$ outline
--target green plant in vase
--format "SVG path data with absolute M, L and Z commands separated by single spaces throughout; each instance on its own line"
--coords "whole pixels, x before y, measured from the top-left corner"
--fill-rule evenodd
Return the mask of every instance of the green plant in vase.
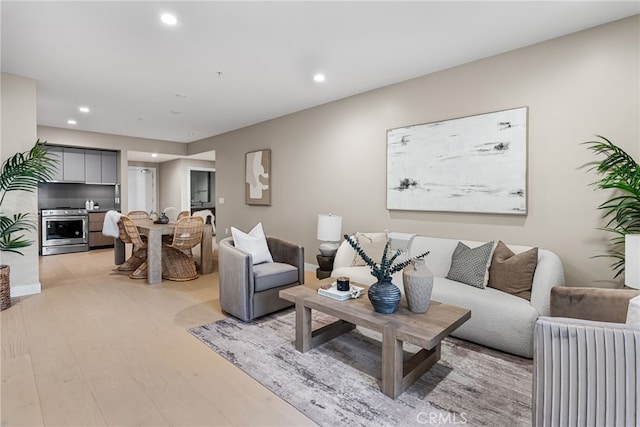
M 625 271 L 625 264 L 624 243 L 626 234 L 640 234 L 640 166 L 630 155 L 603 136 L 597 135 L 601 140 L 584 142 L 596 155 L 601 155 L 605 158 L 590 169 L 595 171 L 601 177 L 592 184 L 601 190 L 613 190 L 611 197 L 597 207 L 604 212 L 602 217 L 609 220 L 602 229 L 615 234 L 610 240 L 610 247 L 607 254 L 597 256 L 611 257 L 616 260 L 611 266 L 615 273 L 614 278 L 619 276 Z
M 14 191 L 34 192 L 38 188 L 38 183 L 49 180 L 52 175 L 52 169 L 58 161 L 48 156 L 48 150 L 44 142 L 37 140 L 36 144 L 28 151 L 15 154 L 4 162 L 0 171 L 0 251 L 23 255 L 21 250 L 31 245 L 33 241 L 27 239 L 25 232 L 36 231 L 37 227 L 34 215 L 30 213 L 17 213 L 11 216 L 4 215 L 2 208 L 7 194 Z M 0 265 L 1 309 L 9 308 L 10 304 L 9 265 Z
M 370 272 L 378 281 L 369 287 L 368 296 L 376 312 L 387 314 L 397 311 L 398 306 L 401 299 L 401 293 L 398 287 L 392 283 L 392 275 L 397 272 L 401 271 L 411 263 L 412 259 L 417 259 L 422 258 L 429 254 L 429 250 L 415 257 L 407 259 L 403 261 L 397 261 L 402 253 L 402 250 L 396 250 L 394 254 L 390 254 L 390 241 L 387 241 L 383 251 L 382 257 L 379 264 L 366 254 L 357 241 L 348 235 L 344 235 L 344 237 L 350 245 L 358 254 L 370 268 Z

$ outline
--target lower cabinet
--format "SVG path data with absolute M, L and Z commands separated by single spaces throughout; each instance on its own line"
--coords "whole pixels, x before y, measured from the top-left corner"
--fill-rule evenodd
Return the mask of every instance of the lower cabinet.
M 114 238 L 109 236 L 102 235 L 102 230 L 105 214 L 105 212 L 89 212 L 89 245 L 90 249 L 98 247 L 114 247 Z

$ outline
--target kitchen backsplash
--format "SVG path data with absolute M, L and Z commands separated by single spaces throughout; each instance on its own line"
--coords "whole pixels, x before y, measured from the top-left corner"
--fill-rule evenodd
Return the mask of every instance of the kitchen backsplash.
M 93 200 L 95 205 L 96 203 L 101 211 L 115 209 L 120 209 L 115 203 L 115 185 L 102 185 L 71 183 L 40 183 L 38 191 L 38 210 L 51 209 L 59 207 L 84 208 L 86 200 Z

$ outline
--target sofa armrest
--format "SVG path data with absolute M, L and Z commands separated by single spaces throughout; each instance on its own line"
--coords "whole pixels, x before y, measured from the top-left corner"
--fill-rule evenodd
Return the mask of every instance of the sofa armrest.
M 250 319 L 252 310 L 250 306 L 254 292 L 253 260 L 250 254 L 237 248 L 233 244 L 233 237 L 222 239 L 219 246 L 219 290 L 221 306 L 223 309 L 233 315 L 242 319 Z
M 291 265 L 298 269 L 299 279 L 299 284 L 304 284 L 304 248 L 301 246 L 285 240 L 273 237 L 267 236 L 267 243 L 271 254 L 274 261 Z
M 550 316 L 550 299 L 551 289 L 558 287 L 563 287 L 565 283 L 564 271 L 562 263 L 558 255 L 551 251 L 543 249 L 539 249 L 538 254 L 538 263 L 534 275 L 531 294 L 531 305 L 536 308 L 540 316 Z
M 614 289 L 579 287 L 565 287 L 551 289 L 551 316 L 591 320 L 596 321 L 620 323 L 625 323 L 626 319 L 629 300 L 640 294 L 640 290 L 628 289 Z

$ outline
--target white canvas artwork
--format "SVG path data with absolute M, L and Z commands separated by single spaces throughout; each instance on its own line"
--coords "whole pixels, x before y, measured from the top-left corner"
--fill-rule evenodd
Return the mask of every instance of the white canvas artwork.
M 387 132 L 387 210 L 413 210 L 513 214 L 525 215 L 527 211 L 526 175 L 527 171 L 527 107 L 514 109 L 431 123 L 392 129 Z
M 270 175 L 271 163 L 271 150 L 267 149 L 247 153 L 245 159 L 245 203 L 251 205 L 271 205 L 271 179 Z

